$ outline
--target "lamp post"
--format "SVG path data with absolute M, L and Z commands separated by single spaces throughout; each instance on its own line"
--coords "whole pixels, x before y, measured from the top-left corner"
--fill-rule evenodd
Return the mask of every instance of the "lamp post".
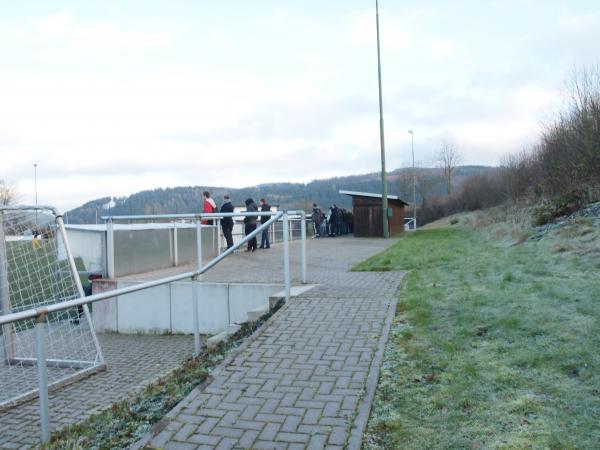
M 34 162 L 33 167 L 34 165 L 34 183 L 35 203 L 36 210 L 35 213 L 35 222 L 37 228 L 38 222 L 38 212 L 37 208 L 38 204 L 37 191 L 37 168 L 38 164 Z
M 380 124 L 380 136 L 381 158 L 382 197 L 383 229 L 383 237 L 387 239 L 389 237 L 388 218 L 387 180 L 385 161 L 384 127 L 382 101 L 382 90 L 381 67 L 380 44 L 379 19 L 378 6 L 378 0 L 376 0 L 376 19 L 377 41 L 378 74 L 379 102 Z
M 416 229 L 416 175 L 415 170 L 414 147 L 414 135 L 413 130 L 409 130 L 408 132 L 411 136 L 412 161 L 412 166 L 413 188 L 413 229 Z

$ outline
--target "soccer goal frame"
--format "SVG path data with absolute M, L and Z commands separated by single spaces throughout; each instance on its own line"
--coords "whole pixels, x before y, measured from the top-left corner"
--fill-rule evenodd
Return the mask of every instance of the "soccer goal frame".
M 53 244 L 52 250 L 57 268 L 60 262 L 65 262 L 64 273 L 57 273 L 57 279 L 66 276 L 71 277 L 74 287 L 69 299 L 84 298 L 85 294 L 74 258 L 69 243 L 62 216 L 56 208 L 48 206 L 0 206 L 0 307 L 2 316 L 14 312 L 11 303 L 11 296 L 9 280 L 9 259 L 7 255 L 7 235 L 5 226 L 8 214 L 32 214 L 37 219 L 39 213 L 52 216 L 55 223 L 51 225 Z M 58 379 L 48 383 L 48 390 L 53 391 L 106 369 L 106 365 L 98 338 L 94 329 L 92 319 L 88 305 L 84 304 L 81 308 L 81 314 L 77 316 L 77 324 L 84 320 L 81 334 L 85 339 L 90 350 L 94 349 L 95 353 L 92 358 L 84 359 L 55 358 L 47 357 L 44 362 L 45 367 L 72 369 L 61 373 Z M 2 325 L 2 333 L 0 344 L 3 348 L 3 363 L 7 366 L 39 366 L 40 362 L 35 355 L 21 355 L 15 343 L 18 332 L 15 332 L 16 322 Z M 17 392 L 8 399 L 0 399 L 0 412 L 9 409 L 39 396 L 39 388 Z M 55 301 L 45 301 L 44 305 L 66 300 L 62 298 Z M 31 245 L 36 248 L 36 236 L 32 236 Z M 59 260 L 59 250 L 64 259 Z M 49 324 L 51 319 L 46 318 Z

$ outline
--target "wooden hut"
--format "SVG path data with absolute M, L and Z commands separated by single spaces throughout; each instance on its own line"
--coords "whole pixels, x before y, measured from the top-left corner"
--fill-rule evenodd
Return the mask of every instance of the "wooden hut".
M 383 237 L 383 229 L 382 196 L 383 195 L 379 194 L 340 190 L 339 193 L 352 196 L 353 213 L 354 217 L 354 235 L 357 237 Z M 390 236 L 404 232 L 404 207 L 410 205 L 396 196 L 392 195 L 388 195 L 388 208 L 391 214 L 388 221 Z

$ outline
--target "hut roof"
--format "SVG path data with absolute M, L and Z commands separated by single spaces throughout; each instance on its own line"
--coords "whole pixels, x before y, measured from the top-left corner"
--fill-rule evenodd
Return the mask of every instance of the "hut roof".
M 349 195 L 353 197 L 359 197 L 378 198 L 382 199 L 382 194 L 352 191 L 340 190 L 339 193 L 342 194 Z M 399 203 L 404 206 L 409 206 L 409 203 L 405 202 L 397 196 L 388 194 L 387 197 L 388 201 L 392 200 Z

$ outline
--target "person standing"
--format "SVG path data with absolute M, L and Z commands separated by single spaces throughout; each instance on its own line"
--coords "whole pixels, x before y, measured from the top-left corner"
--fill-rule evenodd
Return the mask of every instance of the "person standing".
M 203 195 L 204 200 L 203 203 L 203 208 L 202 212 L 205 213 L 214 213 L 216 210 L 216 204 L 212 198 L 210 192 L 204 190 Z M 212 225 L 213 224 L 213 220 L 211 219 L 209 220 L 202 220 L 202 224 L 208 225 Z
M 269 231 L 268 227 L 263 229 L 261 237 L 261 242 L 260 249 L 270 249 L 269 235 Z M 260 212 L 271 212 L 271 207 L 263 197 L 260 200 L 261 207 Z M 266 223 L 270 218 L 269 216 L 261 216 L 261 224 Z
M 233 230 L 233 217 L 225 217 L 221 219 L 221 225 L 223 233 L 227 243 L 227 250 L 233 246 L 232 229 Z M 229 194 L 225 194 L 223 204 L 220 210 L 221 213 L 234 213 L 234 208 L 230 200 Z
M 244 217 L 245 231 L 246 236 L 256 230 L 257 224 L 257 216 L 253 215 L 249 215 Z M 245 200 L 246 210 L 248 212 L 257 212 L 258 208 L 251 197 Z M 253 238 L 248 241 L 248 245 L 247 250 L 248 252 L 252 251 L 253 253 L 257 248 L 257 240 L 255 235 Z
M 312 216 L 313 225 L 314 229 L 314 235 L 315 239 L 320 237 L 320 233 L 321 221 L 322 214 L 320 209 L 316 203 L 313 203 Z

